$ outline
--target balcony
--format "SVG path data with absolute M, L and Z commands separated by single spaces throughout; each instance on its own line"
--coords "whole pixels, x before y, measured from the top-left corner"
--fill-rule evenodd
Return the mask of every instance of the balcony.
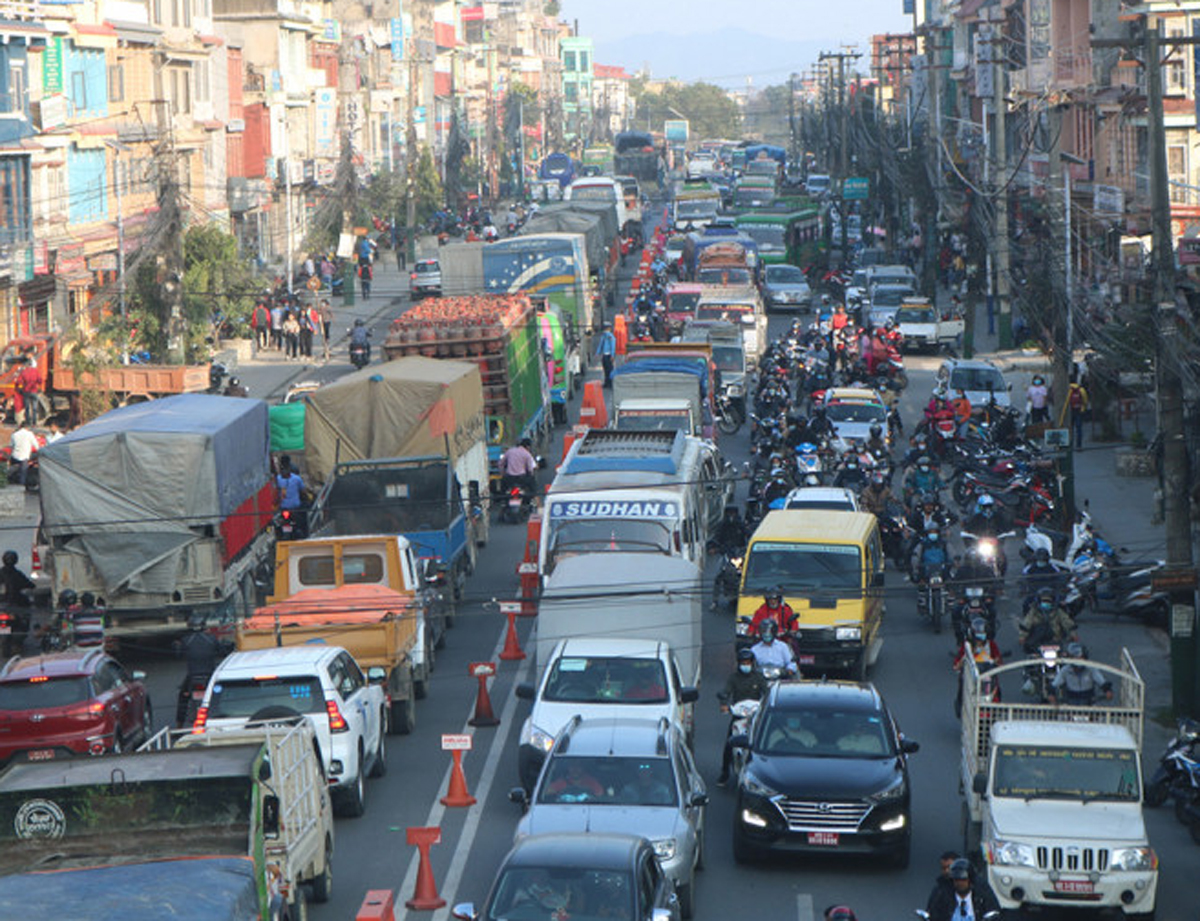
M 35 0 L 0 0 L 0 20 L 17 21 L 41 21 L 41 4 Z

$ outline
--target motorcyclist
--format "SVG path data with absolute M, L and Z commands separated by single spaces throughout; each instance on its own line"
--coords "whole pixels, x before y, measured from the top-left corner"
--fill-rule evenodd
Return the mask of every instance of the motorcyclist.
M 1045 586 L 1057 591 L 1063 578 L 1062 573 L 1052 564 L 1049 549 L 1040 546 L 1035 552 L 1032 560 L 1023 568 L 1021 585 L 1023 594 L 1022 613 L 1026 612 L 1034 601 L 1039 590 Z
M 357 318 L 354 323 L 350 333 L 350 344 L 353 346 L 366 346 L 369 350 L 370 344 L 369 340 L 370 332 L 362 318 Z
M 755 612 L 751 621 L 751 635 L 761 635 L 764 623 L 773 622 L 778 632 L 786 635 L 796 628 L 797 619 L 794 610 L 784 601 L 782 587 L 774 586 L 766 591 L 764 595 L 764 602 Z
M 1018 638 L 1023 650 L 1030 654 L 1036 653 L 1040 645 L 1047 644 L 1061 645 L 1068 640 L 1077 641 L 1076 626 L 1070 616 L 1057 605 L 1055 591 L 1048 587 L 1044 587 L 1038 591 L 1037 601 L 1020 621 L 1018 627 Z
M 716 530 L 713 539 L 714 548 L 719 552 L 730 554 L 740 554 L 745 548 L 749 537 L 746 525 L 737 507 L 732 505 L 725 508 L 723 517 Z
M 506 495 L 515 487 L 519 487 L 536 501 L 538 490 L 536 479 L 537 461 L 531 451 L 533 441 L 525 436 L 518 444 L 511 447 L 500 458 L 500 469 L 502 473 L 501 490 Z
M 889 450 L 888 445 L 883 436 L 883 431 L 882 426 L 878 423 L 874 423 L 870 426 L 869 433 L 869 437 L 864 445 L 864 449 L 873 455 L 880 456 L 887 456 Z
M 185 674 L 179 688 L 176 717 L 176 727 L 182 727 L 186 719 L 193 682 L 206 681 L 211 677 L 220 661 L 229 651 L 228 645 L 221 642 L 206 629 L 208 619 L 201 613 L 193 613 L 188 617 L 188 633 L 175 644 L 177 653 L 184 658 L 186 665 Z
M 852 449 L 845 454 L 834 479 L 833 486 L 858 490 L 865 484 L 865 476 L 858 455 Z
M 963 523 L 965 530 L 977 537 L 988 537 L 997 538 L 1003 530 L 995 499 L 989 494 L 983 492 L 978 498 L 973 513 Z
M 861 491 L 859 499 L 861 508 L 865 511 L 880 516 L 885 514 L 889 502 L 894 500 L 885 474 L 881 471 L 877 471 L 872 474 L 870 482 Z
M 813 410 L 812 417 L 809 421 L 808 426 L 810 438 L 808 440 L 816 443 L 825 438 L 832 437 L 835 433 L 833 423 L 828 419 L 825 407 L 818 404 Z
M 928 456 L 929 452 L 927 436 L 923 433 L 916 433 L 910 441 L 910 447 L 903 457 L 900 462 L 900 467 L 906 470 L 914 465 L 919 463 L 919 459 L 923 456 Z
M 911 504 L 914 497 L 929 493 L 938 494 L 944 485 L 929 455 L 922 455 L 918 460 L 916 467 L 908 471 L 904 480 L 904 492 L 906 503 Z
M 958 651 L 954 663 L 955 672 L 963 668 L 966 657 L 971 656 L 978 665 L 994 666 L 1002 664 L 1002 654 L 994 639 L 990 637 L 986 620 L 982 617 L 974 617 Z
M 767 620 L 762 623 L 760 640 L 750 648 L 758 669 L 775 668 L 781 669 L 785 676 L 794 676 L 799 674 L 793 651 L 787 642 L 777 640 L 777 628 L 773 620 Z
M 999 903 L 985 880 L 975 880 L 970 861 L 965 858 L 960 858 L 952 864 L 949 873 L 954 888 L 937 892 L 930 904 L 929 921 L 965 921 L 969 919 L 982 921 L 992 912 L 1000 913 Z
M 1112 682 L 1102 671 L 1078 662 L 1074 662 L 1059 669 L 1052 684 L 1052 689 L 1048 695 L 1048 699 L 1051 704 L 1061 702 L 1070 705 L 1090 705 L 1094 703 L 1098 692 L 1107 700 L 1113 700 Z M 1088 657 L 1081 643 L 1071 641 L 1066 648 L 1066 656 L 1071 659 L 1083 660 Z
M 912 570 L 913 582 L 923 585 L 934 575 L 946 575 L 950 560 L 948 551 L 939 530 L 933 529 L 925 533 L 916 550 Z M 918 598 L 923 602 L 923 594 Z
M 2 557 L 3 565 L 0 569 L 0 601 L 7 605 L 27 607 L 30 603 L 30 599 L 26 593 L 35 589 L 35 584 L 23 571 L 18 568 L 19 556 L 17 552 L 12 550 L 6 550 Z
M 755 656 L 750 647 L 743 647 L 737 651 L 737 668 L 728 678 L 723 692 L 719 695 L 722 712 L 726 713 L 730 711 L 731 706 L 745 700 L 761 700 L 766 694 L 770 684 L 755 667 Z M 716 783 L 723 785 L 728 782 L 732 756 L 732 748 L 728 741 L 735 719 L 731 717 L 730 726 L 723 752 L 721 772 Z
M 225 389 L 223 395 L 231 397 L 239 397 L 244 398 L 249 397 L 249 389 L 242 383 L 238 377 L 234 376 L 229 378 Z
M 922 495 L 906 516 L 905 522 L 911 534 L 911 547 L 915 547 L 918 542 L 931 530 L 938 530 L 947 526 L 952 519 L 951 515 L 944 510 L 935 493 L 930 492 Z

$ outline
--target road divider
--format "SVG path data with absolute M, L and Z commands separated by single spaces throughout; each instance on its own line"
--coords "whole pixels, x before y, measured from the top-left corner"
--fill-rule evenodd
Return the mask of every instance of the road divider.
M 442 751 L 451 751 L 452 767 L 447 793 L 439 800 L 444 806 L 455 808 L 469 807 L 477 802 L 476 797 L 470 796 L 462 766 L 463 752 L 471 750 L 473 737 L 469 734 L 443 734 L 441 738 Z
M 439 896 L 430 861 L 430 848 L 440 842 L 441 832 L 439 827 L 409 827 L 406 831 L 407 843 L 418 848 L 419 863 L 415 888 L 413 897 L 404 903 L 409 910 L 430 911 L 446 906 L 446 901 Z
M 467 721 L 469 725 L 478 728 L 497 726 L 500 721 L 495 717 L 488 689 L 488 680 L 496 675 L 497 666 L 492 662 L 475 662 L 468 665 L 469 674 L 476 678 L 478 682 L 478 687 L 474 711 L 474 715 Z M 509 622 L 510 628 L 514 621 L 510 618 Z M 504 658 L 502 651 L 499 658 Z
M 394 921 L 395 917 L 394 893 L 390 890 L 369 890 L 366 895 L 355 917 L 355 921 Z
M 507 605 L 507 611 L 504 604 L 500 607 L 507 617 L 507 626 L 504 647 L 499 655 L 499 659 L 505 661 L 519 661 L 525 658 L 526 654 L 521 647 L 515 624 L 516 617 L 520 611 L 520 605 Z

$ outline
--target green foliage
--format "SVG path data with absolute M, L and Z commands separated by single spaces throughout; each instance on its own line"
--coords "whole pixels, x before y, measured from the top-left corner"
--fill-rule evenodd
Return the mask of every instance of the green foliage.
M 722 88 L 709 83 L 667 83 L 660 92 L 652 92 L 646 89 L 644 82 L 635 80 L 631 86 L 637 102 L 637 125 L 644 126 L 648 117 L 652 130 L 661 131 L 665 120 L 679 117 L 676 112 L 688 119 L 692 137 L 699 138 L 738 137 L 740 132 L 740 114 L 737 104 Z
M 430 149 L 426 146 L 421 148 L 415 172 L 415 180 L 416 218 L 419 223 L 424 223 L 443 206 L 444 196 L 440 178 Z

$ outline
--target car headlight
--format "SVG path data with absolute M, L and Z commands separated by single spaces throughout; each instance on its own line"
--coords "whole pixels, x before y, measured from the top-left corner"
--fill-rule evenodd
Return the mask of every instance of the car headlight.
M 1001 840 L 997 840 L 990 845 L 988 849 L 990 863 L 994 865 L 1036 867 L 1035 852 L 1033 846 L 1018 842 Z
M 550 752 L 553 747 L 555 738 L 553 734 L 547 732 L 539 727 L 530 723 L 529 728 L 528 737 L 521 740 L 521 744 L 527 744 L 547 754 Z
M 1151 847 L 1134 847 L 1113 850 L 1110 862 L 1111 867 L 1118 870 L 1131 871 L 1145 871 L 1157 869 L 1157 855 Z
M 764 783 L 751 773 L 744 773 L 742 781 L 743 790 L 748 793 L 770 799 L 781 796 L 779 792 Z
M 656 857 L 661 861 L 672 860 L 675 856 L 677 848 L 676 840 L 672 838 L 653 840 L 653 847 Z
M 841 642 L 856 642 L 861 641 L 862 635 L 862 630 L 861 626 L 843 626 L 835 628 L 835 640 Z
M 903 777 L 897 777 L 894 783 L 890 786 L 867 797 L 868 801 L 875 805 L 892 802 L 903 797 L 907 788 Z

